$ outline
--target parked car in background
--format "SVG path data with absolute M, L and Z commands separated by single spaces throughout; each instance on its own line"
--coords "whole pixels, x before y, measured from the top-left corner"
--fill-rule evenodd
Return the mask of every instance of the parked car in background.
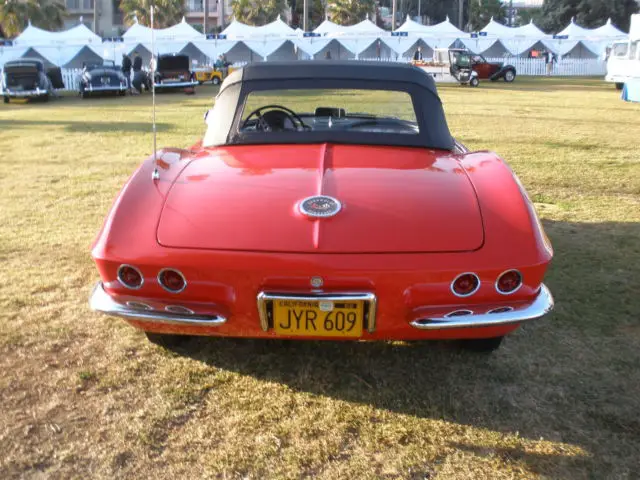
M 541 317 L 552 309 L 554 300 L 542 281 L 553 251 L 525 189 L 503 159 L 489 151 L 471 152 L 451 136 L 433 78 L 407 63 L 337 62 L 259 62 L 232 73 L 223 83 L 212 110 L 206 115 L 207 130 L 202 141 L 189 148 L 167 148 L 144 160 L 115 201 L 91 250 L 101 278 L 89 302 L 94 310 L 121 317 L 145 332 L 152 342 L 169 345 L 191 335 L 301 339 L 384 340 L 460 339 L 472 350 L 491 351 L 498 347 L 504 336 L 525 322 Z
M 412 60 L 411 63 L 422 70 L 433 78 L 438 83 L 458 83 L 462 85 L 469 85 L 476 88 L 480 83 L 478 74 L 472 68 L 471 57 L 468 51 L 460 49 L 434 49 L 433 59 L 419 60 Z
M 471 57 L 473 70 L 478 73 L 479 79 L 488 79 L 492 81 L 496 81 L 502 79 L 506 82 L 513 82 L 516 77 L 516 69 L 514 66 L 500 62 L 488 62 L 483 55 L 473 54 Z
M 181 89 L 189 91 L 193 91 L 193 89 L 198 83 L 190 69 L 190 61 L 189 56 L 181 54 L 167 54 L 158 56 L 155 77 L 155 86 L 156 90 L 166 90 Z
M 4 64 L 0 81 L 0 90 L 2 93 L 4 103 L 8 103 L 12 99 L 40 99 L 45 101 L 55 94 L 55 88 L 64 88 L 60 69 L 56 67 L 46 69 L 42 60 L 34 58 L 23 58 L 18 60 L 9 61 Z
M 79 93 L 83 99 L 91 96 L 114 95 L 126 95 L 128 88 L 127 80 L 121 70 L 113 61 L 105 60 L 103 64 L 84 64 L 79 83 Z

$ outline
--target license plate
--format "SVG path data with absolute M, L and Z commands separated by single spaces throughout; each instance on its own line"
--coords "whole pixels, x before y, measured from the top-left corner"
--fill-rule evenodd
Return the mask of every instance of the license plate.
M 331 301 L 322 299 L 312 300 L 276 299 L 273 303 L 273 322 L 275 332 L 282 335 L 297 336 L 344 337 L 360 337 L 362 333 L 364 320 L 364 300 Z

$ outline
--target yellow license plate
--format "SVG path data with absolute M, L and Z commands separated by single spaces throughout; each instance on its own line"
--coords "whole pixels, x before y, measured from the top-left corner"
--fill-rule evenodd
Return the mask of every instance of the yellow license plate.
M 282 335 L 295 336 L 348 337 L 360 337 L 362 334 L 364 318 L 364 300 L 332 301 L 319 299 L 313 300 L 277 299 L 273 301 L 273 319 L 275 332 Z

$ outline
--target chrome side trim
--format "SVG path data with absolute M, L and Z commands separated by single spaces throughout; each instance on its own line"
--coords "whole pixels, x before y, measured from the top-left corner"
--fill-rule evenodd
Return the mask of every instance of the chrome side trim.
M 259 292 L 257 296 L 257 304 L 260 320 L 261 327 L 264 331 L 268 331 L 269 327 L 269 321 L 267 311 L 267 302 L 275 300 L 291 300 L 314 301 L 321 300 L 338 301 L 361 300 L 368 304 L 367 331 L 372 334 L 375 330 L 376 326 L 377 299 L 374 293 L 331 293 L 303 294 L 277 294 L 273 293 Z
M 15 91 L 7 89 L 2 94 L 10 97 L 14 97 L 18 98 L 23 97 L 35 97 L 47 95 L 49 94 L 49 91 L 44 89 L 29 90 Z
M 110 315 L 122 317 L 128 319 L 158 323 L 181 325 L 202 326 L 218 326 L 224 324 L 227 319 L 219 315 L 203 315 L 199 314 L 189 315 L 184 315 L 161 311 L 144 311 L 131 308 L 116 302 L 106 293 L 100 281 L 94 288 L 89 301 L 90 306 L 92 310 Z
M 472 314 L 470 315 L 450 317 L 443 316 L 422 318 L 410 322 L 411 326 L 418 329 L 429 330 L 436 330 L 456 328 L 484 327 L 504 325 L 537 319 L 550 312 L 554 306 L 554 300 L 548 288 L 542 283 L 539 293 L 533 302 L 527 305 L 512 310 L 507 312 L 499 313 Z
M 84 90 L 90 93 L 93 92 L 110 92 L 108 91 L 115 92 L 124 91 L 128 89 L 126 85 L 115 86 L 117 85 L 107 86 L 96 86 L 88 85 Z

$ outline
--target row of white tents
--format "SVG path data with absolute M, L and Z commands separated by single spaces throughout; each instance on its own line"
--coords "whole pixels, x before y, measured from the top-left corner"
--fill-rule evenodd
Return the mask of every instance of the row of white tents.
M 169 28 L 153 30 L 156 53 L 187 53 L 195 65 L 211 63 L 222 53 L 232 62 L 265 61 L 319 58 L 325 58 L 328 51 L 333 59 L 399 59 L 411 57 L 418 46 L 422 47 L 424 57 L 429 57 L 433 49 L 454 46 L 464 47 L 488 57 L 527 56 L 533 50 L 549 50 L 562 57 L 581 58 L 603 58 L 606 47 L 616 40 L 625 39 L 628 35 L 614 27 L 610 21 L 597 29 L 586 29 L 573 22 L 555 36 L 546 34 L 533 24 L 512 28 L 492 20 L 480 32 L 470 33 L 461 31 L 447 19 L 439 24 L 428 26 L 422 25 L 408 18 L 395 32 L 385 31 L 367 19 L 353 26 L 342 26 L 326 20 L 311 33 L 294 30 L 279 18 L 265 26 L 252 26 L 234 21 L 218 36 L 204 36 L 184 20 Z M 85 62 L 101 62 L 106 58 L 120 63 L 122 55 L 137 52 L 146 62 L 150 59 L 152 48 L 152 29 L 135 22 L 119 39 L 102 39 L 83 24 L 62 32 L 50 32 L 30 25 L 13 41 L 13 45 L 0 47 L 0 65 L 10 60 L 29 56 L 42 58 L 46 63 L 68 68 L 79 68 Z

